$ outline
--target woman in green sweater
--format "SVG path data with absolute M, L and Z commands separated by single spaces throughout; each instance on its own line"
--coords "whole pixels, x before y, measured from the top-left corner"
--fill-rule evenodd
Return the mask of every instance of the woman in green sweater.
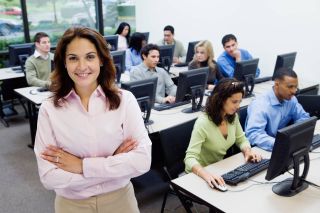
M 212 95 L 208 98 L 205 109 L 205 113 L 199 116 L 194 126 L 189 146 L 186 152 L 185 162 L 186 168 L 186 172 L 193 172 L 205 180 L 209 185 L 211 187 L 219 185 L 224 185 L 225 183 L 221 176 L 207 172 L 203 167 L 221 160 L 223 159 L 228 149 L 234 144 L 238 146 L 242 152 L 246 160 L 255 162 L 261 160 L 261 156 L 252 151 L 249 143 L 243 131 L 238 118 L 237 111 L 238 110 L 244 94 L 243 88 L 243 84 L 237 80 L 228 78 L 229 79 L 222 79 L 215 87 Z

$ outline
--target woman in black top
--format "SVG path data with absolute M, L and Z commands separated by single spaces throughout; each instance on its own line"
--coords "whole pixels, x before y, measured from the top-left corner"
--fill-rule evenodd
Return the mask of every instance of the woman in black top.
M 209 74 L 207 84 L 207 88 L 212 91 L 217 80 L 221 80 L 223 77 L 215 60 L 214 59 L 214 54 L 211 42 L 207 40 L 203 40 L 205 41 L 200 41 L 195 47 L 195 54 L 193 60 L 189 63 L 188 70 L 195 69 L 202 67 L 209 67 Z

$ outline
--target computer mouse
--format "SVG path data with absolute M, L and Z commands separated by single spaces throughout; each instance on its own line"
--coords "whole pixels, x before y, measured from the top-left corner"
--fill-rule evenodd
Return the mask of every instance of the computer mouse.
M 226 192 L 228 190 L 226 186 L 227 185 L 214 185 L 214 187 L 213 188 L 217 190 L 222 192 Z
M 38 94 L 38 91 L 36 89 L 32 89 L 31 91 L 30 89 L 30 94 L 34 95 Z

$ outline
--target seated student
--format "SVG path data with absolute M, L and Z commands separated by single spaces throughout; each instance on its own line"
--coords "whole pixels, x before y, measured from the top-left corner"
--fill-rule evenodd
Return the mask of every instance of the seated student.
M 185 162 L 186 172 L 192 172 L 204 179 L 211 187 L 225 184 L 223 178 L 219 175 L 210 173 L 202 168 L 208 165 L 214 163 L 223 159 L 228 149 L 234 144 L 238 146 L 242 152 L 246 160 L 255 162 L 261 160 L 261 156 L 252 151 L 249 143 L 241 127 L 237 113 L 244 94 L 243 88 L 243 84 L 237 80 L 227 78 L 218 82 L 213 91 L 213 95 L 209 97 L 205 107 L 205 113 L 199 116 L 194 126 L 189 146 L 186 152 Z
M 298 79 L 296 74 L 292 69 L 282 68 L 276 72 L 273 88 L 269 91 L 261 96 L 258 96 L 248 107 L 248 113 L 246 123 L 245 131 L 250 143 L 268 151 L 272 151 L 277 130 L 287 126 L 290 121 L 298 122 L 309 118 L 309 115 L 298 102 L 295 96 L 298 86 Z
M 27 83 L 31 86 L 35 86 L 48 88 L 50 84 L 51 65 L 51 61 L 52 61 L 54 56 L 50 51 L 51 43 L 50 45 L 50 40 L 49 35 L 43 32 L 37 32 L 34 38 L 35 46 L 35 50 L 34 54 L 27 59 L 25 65 Z
M 173 26 L 168 25 L 164 27 L 164 38 L 157 43 L 159 45 L 175 45 L 173 61 L 173 63 L 180 63 L 185 61 L 186 52 L 182 43 L 174 38 L 174 30 Z
M 169 75 L 163 68 L 157 67 L 159 60 L 159 47 L 154 44 L 149 44 L 142 48 L 141 53 L 141 57 L 143 58 L 143 62 L 139 65 L 134 67 L 130 73 L 130 80 L 140 80 L 149 78 L 154 77 L 158 77 L 158 80 L 156 92 L 156 103 L 175 103 L 175 97 L 177 88 L 171 79 Z M 168 96 L 165 97 L 166 93 Z
M 144 34 L 136 32 L 131 36 L 130 40 L 129 47 L 126 51 L 126 61 L 125 59 L 126 69 L 127 71 L 131 71 L 132 67 L 137 65 L 141 63 L 142 61 L 141 55 L 141 51 L 142 47 L 146 45 L 146 40 Z
M 220 70 L 225 77 L 233 77 L 234 75 L 234 71 L 236 63 L 240 61 L 249 60 L 253 58 L 250 53 L 246 50 L 238 48 L 237 38 L 232 34 L 226 34 L 222 39 L 222 44 L 225 51 L 220 55 L 217 61 L 218 64 L 220 68 Z M 257 68 L 256 76 L 257 78 L 260 74 L 260 70 L 261 69 Z
M 116 33 L 115 31 L 115 35 L 118 35 L 118 49 L 116 50 L 126 50 L 128 47 L 130 37 L 130 33 L 131 29 L 129 28 L 131 28 L 129 24 L 125 22 L 122 22 L 118 27 Z
M 189 70 L 196 69 L 202 67 L 209 67 L 209 74 L 207 82 L 208 85 L 207 88 L 212 91 L 217 80 L 221 80 L 223 77 L 215 60 L 214 59 L 214 54 L 211 42 L 207 40 L 205 40 L 200 42 L 195 46 L 195 54 L 193 60 L 189 63 L 188 68 Z

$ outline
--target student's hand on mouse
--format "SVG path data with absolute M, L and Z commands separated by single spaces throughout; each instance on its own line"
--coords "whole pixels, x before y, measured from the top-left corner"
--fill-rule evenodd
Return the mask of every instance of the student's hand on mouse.
M 203 168 L 199 168 L 197 171 L 198 176 L 199 176 L 204 179 L 211 188 L 213 188 L 217 186 L 218 185 L 225 185 L 224 179 L 220 176 L 218 175 L 212 174 L 208 172 L 204 169 Z
M 165 97 L 165 102 L 168 103 L 174 103 L 175 101 L 175 97 L 173 96 L 169 96 Z
M 82 159 L 65 151 L 62 149 L 55 146 L 50 145 L 42 152 L 41 156 L 43 159 L 48 161 L 52 163 L 58 167 L 59 168 L 65 171 L 78 174 L 82 174 L 83 173 L 82 164 Z
M 173 57 L 173 63 L 180 63 L 179 58 L 177 57 Z
M 120 143 L 120 145 L 116 150 L 113 155 L 119 154 L 122 153 L 126 153 L 134 149 L 138 146 L 138 144 L 136 140 L 131 138 L 127 138 L 129 139 L 125 139 L 121 145 Z

